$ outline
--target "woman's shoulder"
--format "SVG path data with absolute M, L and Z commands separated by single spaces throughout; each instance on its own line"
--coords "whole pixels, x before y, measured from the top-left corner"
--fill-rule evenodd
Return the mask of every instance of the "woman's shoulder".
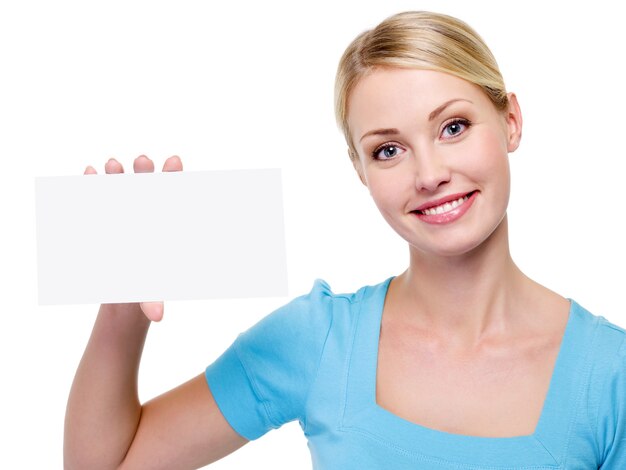
M 584 367 L 590 371 L 590 389 L 596 389 L 603 386 L 601 384 L 614 379 L 616 375 L 622 375 L 626 377 L 626 330 L 608 320 L 602 316 L 594 314 L 576 302 L 571 300 L 570 316 L 566 333 L 571 338 L 568 356 L 576 357 L 580 367 Z
M 271 331 L 277 334 L 295 333 L 304 329 L 308 335 L 317 328 L 327 329 L 336 319 L 338 323 L 350 322 L 360 311 L 359 304 L 375 299 L 384 299 L 387 288 L 391 278 L 377 284 L 364 286 L 352 292 L 342 293 L 335 293 L 326 280 L 318 279 L 314 281 L 312 289 L 306 294 L 298 296 L 283 306 L 274 311 L 254 326 L 254 330 L 265 336 Z
M 626 330 L 608 320 L 602 316 L 594 314 L 574 301 L 571 301 L 570 319 L 568 327 L 571 330 L 570 334 L 575 338 L 571 345 L 579 360 L 579 370 L 589 370 L 587 392 L 592 403 L 596 402 L 600 407 L 600 413 L 603 403 L 607 406 L 609 411 L 613 410 L 618 400 L 626 408 Z M 623 392 L 616 393 L 617 389 L 623 390 Z
M 574 300 L 570 300 L 571 304 L 570 315 L 570 323 L 574 323 L 579 330 L 593 336 L 593 341 L 587 344 L 607 353 L 612 352 L 619 355 L 624 355 L 626 346 L 626 331 L 623 327 L 619 326 L 603 317 L 592 313 Z
M 350 304 L 355 304 L 373 297 L 384 296 L 387 290 L 389 284 L 393 277 L 389 278 L 376 284 L 369 284 L 361 287 L 351 292 L 346 292 L 338 293 L 334 292 L 328 282 L 322 279 L 316 279 L 310 292 L 293 300 L 296 302 L 332 302 Z
M 623 444 L 626 440 L 626 330 L 601 316 L 593 314 L 572 300 L 571 321 L 577 325 L 580 332 L 576 346 L 580 351 L 581 359 L 586 356 L 586 361 L 580 361 L 579 370 L 589 370 L 583 385 L 586 407 L 589 427 L 595 434 L 602 461 L 609 468 L 621 468 L 626 461 L 626 448 Z

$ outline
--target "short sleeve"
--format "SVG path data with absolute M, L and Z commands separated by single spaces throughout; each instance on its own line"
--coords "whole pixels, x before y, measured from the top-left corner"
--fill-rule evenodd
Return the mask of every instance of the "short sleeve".
M 217 404 L 225 418 L 237 433 L 250 440 L 255 439 L 287 422 L 298 420 L 305 422 L 304 410 L 309 389 L 315 379 L 326 340 L 332 323 L 333 295 L 326 282 L 317 280 L 309 294 L 295 299 L 272 313 L 238 337 L 232 345 L 212 364 L 205 370 L 205 376 Z
M 623 341 L 616 357 L 611 366 L 611 372 L 605 385 L 598 418 L 598 428 L 601 455 L 603 456 L 601 469 L 626 469 L 626 343 Z

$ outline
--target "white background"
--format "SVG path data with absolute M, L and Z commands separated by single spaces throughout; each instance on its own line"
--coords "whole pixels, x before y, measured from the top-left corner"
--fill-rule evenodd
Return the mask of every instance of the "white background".
M 34 177 L 80 174 L 88 163 L 101 167 L 113 155 L 130 167 L 132 159 L 142 152 L 160 162 L 172 153 L 181 155 L 188 170 L 278 167 L 283 168 L 290 297 L 309 291 L 315 277 L 324 277 L 336 291 L 351 291 L 367 283 L 376 283 L 403 270 L 407 261 L 405 244 L 387 228 L 352 171 L 341 136 L 334 123 L 332 101 L 334 72 L 340 54 L 354 36 L 391 14 L 408 9 L 428 9 L 456 15 L 475 27 L 492 47 L 511 91 L 516 91 L 526 119 L 522 147 L 512 155 L 513 191 L 509 214 L 513 257 L 528 275 L 615 322 L 626 326 L 626 312 L 622 300 L 626 260 L 623 191 L 626 166 L 624 121 L 623 12 L 613 10 L 613 1 L 543 3 L 442 1 L 332 2 L 332 7 L 300 2 L 85 2 L 3 2 L 0 8 L 0 295 L 2 310 L 0 327 L 2 459 L 13 468 L 61 468 L 63 415 L 69 387 L 98 306 L 37 307 Z M 288 298 L 179 302 L 167 304 L 165 321 L 153 327 L 146 348 L 140 381 L 142 398 L 147 399 L 199 373 L 242 331 Z M 306 444 L 297 425 L 291 423 L 218 463 L 214 468 L 305 468 L 310 466 Z

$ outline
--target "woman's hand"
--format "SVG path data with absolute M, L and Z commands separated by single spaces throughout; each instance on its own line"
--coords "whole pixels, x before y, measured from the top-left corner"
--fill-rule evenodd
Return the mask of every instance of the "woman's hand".
M 152 321 L 159 321 L 163 318 L 164 306 L 163 302 L 140 302 L 140 307 L 147 318 Z M 141 155 L 134 160 L 133 167 L 135 173 L 145 173 L 154 172 L 154 162 L 144 155 Z M 177 156 L 171 156 L 165 162 L 162 171 L 166 172 L 177 171 L 182 171 L 183 167 L 181 159 Z M 123 165 L 111 157 L 105 164 L 105 173 L 110 174 L 118 174 L 124 172 Z M 96 168 L 89 166 L 84 171 L 84 175 L 97 174 Z
M 142 405 L 138 397 L 138 370 L 145 340 L 151 321 L 159 321 L 163 314 L 163 302 L 146 302 L 142 303 L 102 304 L 90 338 L 74 379 L 66 411 L 64 449 L 64 465 L 66 469 L 77 469 L 198 468 L 221 458 L 248 442 L 232 428 L 221 413 L 207 384 L 204 373 Z M 154 163 L 144 155 L 134 160 L 135 173 L 154 172 Z M 182 171 L 182 162 L 175 156 L 167 159 L 162 171 Z M 105 165 L 106 174 L 123 173 L 123 166 L 112 158 Z M 96 174 L 94 167 L 87 167 L 85 174 Z
M 64 465 L 66 469 L 103 469 L 165 468 L 200 468 L 232 452 L 247 442 L 228 423 L 217 406 L 203 373 L 176 388 L 157 397 L 142 405 L 139 400 L 138 387 L 138 370 L 145 340 L 151 321 L 159 321 L 163 314 L 163 302 L 102 304 L 84 354 L 74 378 L 66 412 L 64 448 Z M 144 155 L 134 160 L 135 173 L 154 172 L 154 163 Z M 175 156 L 166 160 L 162 171 L 182 171 L 182 162 Z M 105 165 L 106 173 L 123 173 L 122 165 L 112 158 Z M 96 169 L 88 166 L 84 174 L 96 174 Z

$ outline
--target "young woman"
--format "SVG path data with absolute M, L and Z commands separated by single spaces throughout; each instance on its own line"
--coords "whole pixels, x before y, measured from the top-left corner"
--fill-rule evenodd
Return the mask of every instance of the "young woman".
M 485 44 L 466 24 L 448 16 L 422 12 L 397 14 L 354 40 L 340 61 L 336 85 L 336 110 L 353 165 L 386 221 L 409 244 L 409 266 L 402 274 L 351 294 L 334 294 L 323 281 L 316 282 L 311 292 L 278 310 L 245 333 L 201 375 L 142 406 L 137 399 L 137 371 L 149 323 L 162 317 L 162 304 L 103 305 L 72 387 L 66 416 L 65 468 L 196 468 L 216 460 L 286 422 L 298 419 L 308 439 L 315 469 L 407 468 L 442 469 L 626 469 L 626 376 L 624 331 L 529 279 L 515 265 L 509 251 L 506 213 L 509 194 L 508 153 L 517 150 L 522 132 L 522 118 L 515 94 L 507 93 L 495 61 Z M 144 156 L 135 160 L 135 171 L 153 171 L 153 163 Z M 179 158 L 167 159 L 164 171 L 182 170 Z M 113 159 L 106 164 L 107 174 L 123 171 Z

